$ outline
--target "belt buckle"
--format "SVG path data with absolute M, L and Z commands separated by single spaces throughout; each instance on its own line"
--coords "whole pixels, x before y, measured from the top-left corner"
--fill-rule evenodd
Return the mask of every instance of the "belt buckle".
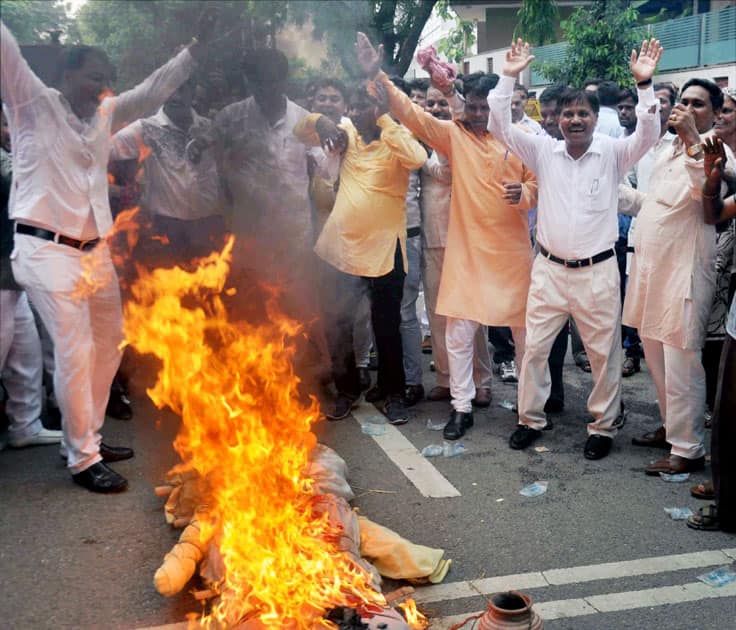
M 92 243 L 94 239 L 90 240 L 88 240 L 80 241 L 78 248 L 80 251 L 87 251 L 87 246 L 91 243 Z
M 564 266 L 568 268 L 578 268 L 582 265 L 580 265 L 580 261 L 576 260 L 565 260 L 564 262 Z

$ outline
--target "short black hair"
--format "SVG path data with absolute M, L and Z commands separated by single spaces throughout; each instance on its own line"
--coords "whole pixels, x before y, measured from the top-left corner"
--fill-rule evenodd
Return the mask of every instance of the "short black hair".
M 480 75 L 469 80 L 465 79 L 463 86 L 463 96 L 465 97 L 472 96 L 482 98 L 487 98 L 488 94 L 497 84 L 499 80 L 499 75 L 492 73 Z
M 600 106 L 613 107 L 617 105 L 619 98 L 620 88 L 618 84 L 612 81 L 602 81 L 598 86 L 597 95 Z
M 409 83 L 410 90 L 416 90 L 426 92 L 430 86 L 430 82 L 428 78 L 416 78 Z
M 680 99 L 687 88 L 694 85 L 705 89 L 709 94 L 711 104 L 713 111 L 719 111 L 723 105 L 723 90 L 715 83 L 707 79 L 699 78 L 691 78 L 682 87 L 680 93 Z
M 307 88 L 307 92 L 309 96 L 313 96 L 318 90 L 326 88 L 333 88 L 341 94 L 346 103 L 348 99 L 348 89 L 342 81 L 336 78 L 330 77 L 319 77 L 312 81 Z
M 603 82 L 603 79 L 597 77 L 593 77 L 585 80 L 583 84 L 583 88 L 585 88 L 591 85 L 593 85 L 597 87 Z
M 520 83 L 515 83 L 514 87 L 514 91 L 522 91 L 527 99 L 529 98 L 529 93 L 527 87 Z
M 274 83 L 286 80 L 289 70 L 289 64 L 286 55 L 278 49 L 270 48 L 262 48 L 247 52 L 244 62 L 244 73 L 249 81 L 255 83 Z
M 631 88 L 623 88 L 619 93 L 618 101 L 619 103 L 627 99 L 632 99 L 634 103 L 638 103 L 638 95 L 636 91 Z
M 76 71 L 83 67 L 90 56 L 96 56 L 102 60 L 107 66 L 110 80 L 114 82 L 115 76 L 115 69 L 105 52 L 101 49 L 96 47 L 85 45 L 73 45 L 65 48 L 59 59 L 58 72 L 57 76 L 60 80 L 66 71 Z
M 674 105 L 676 101 L 677 92 L 674 86 L 670 83 L 657 83 L 653 85 L 653 91 L 667 90 L 669 94 L 670 105 Z
M 408 96 L 410 96 L 410 91 L 411 93 L 409 82 L 397 75 L 390 75 L 389 80 L 398 88 Z
M 581 88 L 567 88 L 561 95 L 558 104 L 558 111 L 561 111 L 564 107 L 579 103 L 585 103 L 589 105 L 596 115 L 599 113 L 600 106 L 598 98 L 596 94 Z
M 563 84 L 556 83 L 546 87 L 538 98 L 540 105 L 555 101 L 559 112 L 559 109 L 561 97 L 568 88 Z

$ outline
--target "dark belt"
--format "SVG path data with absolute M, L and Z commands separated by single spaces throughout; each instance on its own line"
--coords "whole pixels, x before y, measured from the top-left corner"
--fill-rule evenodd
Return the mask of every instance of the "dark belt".
M 421 231 L 419 226 L 415 227 L 412 227 L 407 229 L 407 238 L 415 237 L 420 235 Z
M 551 261 L 569 268 L 578 268 L 590 266 L 608 259 L 615 255 L 615 251 L 611 249 L 601 252 L 589 258 L 576 260 L 565 260 L 553 255 L 540 244 L 539 248 L 542 255 Z
M 16 232 L 20 234 L 28 235 L 51 241 L 78 249 L 84 251 L 92 250 L 99 242 L 99 238 L 84 241 L 75 239 L 41 228 L 16 222 L 15 227 Z

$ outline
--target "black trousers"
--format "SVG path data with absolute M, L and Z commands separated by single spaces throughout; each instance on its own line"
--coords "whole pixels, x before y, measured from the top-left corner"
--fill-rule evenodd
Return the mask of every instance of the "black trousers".
M 712 474 L 719 522 L 722 530 L 736 533 L 736 458 L 734 454 L 736 450 L 736 339 L 727 336 L 721 355 L 719 384 L 715 402 L 711 439 Z
M 388 395 L 403 395 L 405 388 L 402 344 L 400 331 L 402 295 L 405 275 L 400 245 L 398 240 L 394 258 L 394 268 L 386 275 L 374 278 L 364 277 L 347 274 L 330 267 L 331 271 L 325 279 L 323 294 L 327 342 L 333 368 L 333 379 L 339 395 L 357 399 L 361 392 L 353 347 L 353 325 L 361 297 L 367 294 L 370 300 L 373 331 L 379 360 L 377 386 Z

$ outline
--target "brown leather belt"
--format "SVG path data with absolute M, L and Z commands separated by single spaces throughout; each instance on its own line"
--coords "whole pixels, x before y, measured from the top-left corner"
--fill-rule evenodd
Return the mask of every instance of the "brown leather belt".
M 84 251 L 92 250 L 99 242 L 99 238 L 84 241 L 71 238 L 55 232 L 34 226 L 29 225 L 16 222 L 15 227 L 16 232 L 20 234 L 28 235 L 51 241 L 78 249 Z
M 569 268 L 580 268 L 590 266 L 608 259 L 615 255 L 615 251 L 611 249 L 601 252 L 589 258 L 574 260 L 566 260 L 553 255 L 540 244 L 539 248 L 542 255 L 551 261 Z

